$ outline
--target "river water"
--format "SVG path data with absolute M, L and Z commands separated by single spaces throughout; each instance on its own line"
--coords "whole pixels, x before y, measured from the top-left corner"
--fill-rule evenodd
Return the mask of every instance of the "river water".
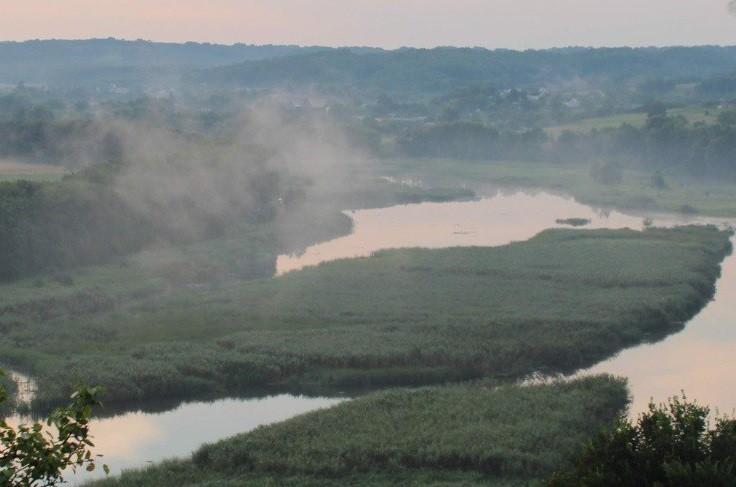
M 283 394 L 255 399 L 225 399 L 209 402 L 196 402 L 186 403 L 166 412 L 152 413 L 138 411 L 92 420 L 90 428 L 95 446 L 94 452 L 104 455 L 98 463 L 108 465 L 113 476 L 127 469 L 140 468 L 165 459 L 186 458 L 203 444 L 226 438 L 238 433 L 250 431 L 257 427 L 285 420 L 304 413 L 332 406 L 346 400 L 342 398 L 308 397 Z M 102 468 L 89 472 L 82 469 L 75 473 L 70 471 L 65 474 L 65 485 L 78 486 L 89 480 L 105 477 Z M 8 419 L 9 424 L 15 426 L 21 422 L 26 423 L 31 419 L 24 417 L 13 417 Z
M 529 239 L 546 228 L 564 227 L 555 220 L 575 217 L 589 219 L 591 223 L 584 228 L 644 228 L 644 216 L 652 216 L 655 225 L 698 223 L 726 224 L 721 220 L 708 221 L 676 216 L 630 215 L 615 211 L 600 211 L 567 198 L 543 192 L 514 192 L 466 202 L 425 203 L 349 212 L 354 221 L 354 231 L 350 235 L 312 246 L 300 255 L 280 255 L 277 264 L 278 275 L 331 260 L 369 255 L 380 249 L 407 247 L 496 246 Z M 627 377 L 633 396 L 631 414 L 641 412 L 651 398 L 660 402 L 683 390 L 691 397 L 729 413 L 736 406 L 736 258 L 728 257 L 713 301 L 679 333 L 660 342 L 632 348 L 580 374 L 607 372 Z M 260 399 L 229 399 L 206 403 L 189 403 L 167 412 L 155 414 L 134 412 L 95 421 L 92 427 L 98 452 L 103 454 L 113 473 L 168 458 L 186 456 L 202 444 L 220 439 L 309 411 L 334 405 L 345 398 L 311 398 L 286 395 L 279 395 Z M 90 475 L 69 478 L 76 483 Z
M 657 343 L 642 345 L 622 351 L 618 355 L 591 368 L 583 373 L 609 373 L 628 378 L 632 397 L 630 415 L 634 416 L 645 410 L 651 399 L 658 403 L 682 391 L 690 398 L 714 408 L 714 413 L 733 414 L 736 407 L 736 257 L 730 255 L 724 262 L 714 298 L 696 317 L 689 321 L 682 332 L 672 335 Z
M 280 256 L 277 261 L 277 275 L 326 261 L 344 258 L 367 256 L 380 249 L 415 247 L 436 248 L 458 246 L 496 246 L 529 239 L 546 228 L 565 226 L 556 224 L 556 219 L 585 218 L 592 222 L 584 228 L 643 228 L 643 218 L 615 212 L 602 212 L 576 202 L 572 199 L 541 192 L 533 193 L 516 192 L 509 194 L 501 194 L 475 201 L 439 203 L 426 203 L 396 206 L 390 208 L 352 211 L 347 213 L 354 221 L 353 234 L 310 247 L 302 254 Z
M 723 219 L 670 215 L 630 215 L 615 211 L 601 211 L 579 203 L 573 199 L 542 192 L 513 192 L 469 202 L 427 203 L 374 210 L 362 210 L 349 213 L 354 220 L 354 232 L 350 235 L 313 246 L 301 255 L 281 256 L 277 263 L 277 273 L 282 274 L 325 261 L 348 257 L 367 256 L 380 249 L 405 247 L 496 246 L 529 239 L 544 229 L 564 226 L 555 221 L 572 217 L 589 219 L 591 223 L 583 228 L 622 228 L 643 229 L 647 217 L 656 226 L 669 226 L 686 224 L 712 224 L 724 226 L 734 223 Z M 623 351 L 614 357 L 576 375 L 608 373 L 628 378 L 632 399 L 630 413 L 632 418 L 645 410 L 650 401 L 661 402 L 683 391 L 690 397 L 713 407 L 715 411 L 731 414 L 736 408 L 736 255 L 725 258 L 714 299 L 680 332 L 658 342 L 634 347 Z

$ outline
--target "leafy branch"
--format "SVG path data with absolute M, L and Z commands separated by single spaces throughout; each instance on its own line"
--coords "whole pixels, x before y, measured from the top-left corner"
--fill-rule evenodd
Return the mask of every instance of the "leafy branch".
M 43 423 L 22 424 L 16 427 L 9 425 L 5 419 L 0 420 L 0 485 L 16 487 L 46 487 L 58 485 L 63 482 L 63 472 L 67 469 L 74 471 L 81 468 L 91 471 L 95 470 L 100 455 L 94 455 L 92 451 L 94 444 L 91 440 L 89 429 L 93 408 L 101 405 L 98 399 L 100 388 L 78 387 L 72 395 L 68 406 L 55 409 Z M 0 404 L 7 399 L 7 392 L 0 385 Z M 101 465 L 105 473 L 109 473 L 108 465 Z

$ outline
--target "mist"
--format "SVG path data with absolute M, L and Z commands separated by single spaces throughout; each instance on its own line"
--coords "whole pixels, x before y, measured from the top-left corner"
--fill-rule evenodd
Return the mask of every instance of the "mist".
M 222 226 L 237 226 L 238 222 L 272 220 L 288 209 L 310 204 L 318 198 L 324 200 L 347 184 L 349 174 L 356 168 L 364 167 L 368 159 L 350 146 L 345 135 L 338 127 L 321 117 L 290 117 L 275 107 L 260 106 L 237 114 L 227 132 L 211 140 L 180 134 L 158 127 L 110 121 L 111 133 L 117 142 L 122 169 L 115 180 L 114 189 L 134 211 L 154 220 L 156 226 L 168 229 L 181 238 L 194 239 L 206 237 L 211 231 L 220 232 Z
M 736 485 L 736 420 L 724 417 L 709 423 L 709 412 L 736 408 L 733 366 L 736 286 L 736 47 L 719 45 L 733 22 L 733 2 L 470 1 L 322 2 L 132 3 L 112 27 L 76 16 L 74 1 L 43 12 L 41 0 L 7 7 L 19 30 L 26 15 L 58 13 L 47 32 L 107 30 L 104 38 L 0 43 L 0 312 L 0 366 L 13 372 L 0 379 L 0 479 L 10 478 L 12 487 L 93 481 L 95 486 L 316 485 L 575 485 L 579 479 L 598 479 L 606 485 Z M 251 35 L 320 46 L 178 43 L 108 38 L 138 29 L 163 37 Z M 513 46 L 518 50 L 456 47 L 418 48 L 438 44 Z M 121 6 L 112 2 L 89 12 L 110 17 Z M 653 439 L 642 426 L 663 425 Z M 682 438 L 693 449 L 680 456 Z M 545 45 L 584 46 L 523 50 Z M 53 411 L 45 427 L 36 420 Z

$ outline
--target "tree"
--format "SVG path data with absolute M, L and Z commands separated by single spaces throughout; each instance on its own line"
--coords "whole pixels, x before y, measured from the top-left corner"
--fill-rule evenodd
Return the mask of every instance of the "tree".
M 623 180 L 623 170 L 621 166 L 613 161 L 608 161 L 604 163 L 595 165 L 591 169 L 591 175 L 592 179 L 601 184 L 608 185 L 614 185 L 621 184 Z
M 94 445 L 89 434 L 89 425 L 92 415 L 92 408 L 100 405 L 98 399 L 99 389 L 79 387 L 72 395 L 70 405 L 54 410 L 43 424 L 38 422 L 12 427 L 4 419 L 0 421 L 0 485 L 12 487 L 46 487 L 58 485 L 63 482 L 62 475 L 65 469 L 70 468 L 74 471 L 78 468 L 84 468 L 89 471 L 96 469 L 98 456 L 93 455 L 91 449 Z M 6 391 L 0 385 L 0 403 L 8 399 Z M 104 472 L 109 473 L 108 465 L 102 465 Z
M 667 117 L 667 106 L 660 102 L 656 101 L 648 104 L 644 106 L 644 110 L 647 115 L 649 119 L 661 117 Z
M 660 190 L 664 190 L 668 189 L 668 185 L 661 170 L 656 170 L 653 174 L 650 179 L 650 186 L 655 189 Z
M 710 429 L 708 424 L 709 408 L 689 402 L 684 398 L 673 397 L 666 405 L 649 404 L 649 410 L 632 423 L 622 418 L 611 431 L 601 433 L 589 444 L 567 470 L 556 473 L 548 483 L 548 487 L 611 487 L 618 486 L 639 487 L 659 486 L 663 487 L 730 486 L 736 485 L 736 419 L 720 418 L 716 420 L 714 429 Z

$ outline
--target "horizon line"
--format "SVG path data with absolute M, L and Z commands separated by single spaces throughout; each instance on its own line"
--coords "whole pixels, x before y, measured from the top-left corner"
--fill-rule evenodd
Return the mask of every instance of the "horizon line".
M 279 43 L 251 43 L 240 41 L 232 43 L 190 40 L 183 41 L 158 40 L 139 38 L 109 37 L 63 38 L 59 37 L 14 39 L 0 39 L 0 44 L 18 44 L 50 42 L 79 42 L 102 41 L 114 41 L 118 42 L 175 45 L 192 45 L 223 47 L 291 47 L 305 49 L 370 49 L 388 52 L 403 50 L 465 49 L 495 51 L 512 51 L 517 52 L 540 51 L 572 49 L 660 49 L 683 48 L 735 48 L 736 44 L 668 44 L 614 45 L 555 45 L 546 47 L 528 48 L 492 47 L 477 45 L 460 45 L 440 44 L 432 46 L 415 46 L 405 45 L 397 47 L 388 47 L 365 45 L 331 45 L 309 44 Z

